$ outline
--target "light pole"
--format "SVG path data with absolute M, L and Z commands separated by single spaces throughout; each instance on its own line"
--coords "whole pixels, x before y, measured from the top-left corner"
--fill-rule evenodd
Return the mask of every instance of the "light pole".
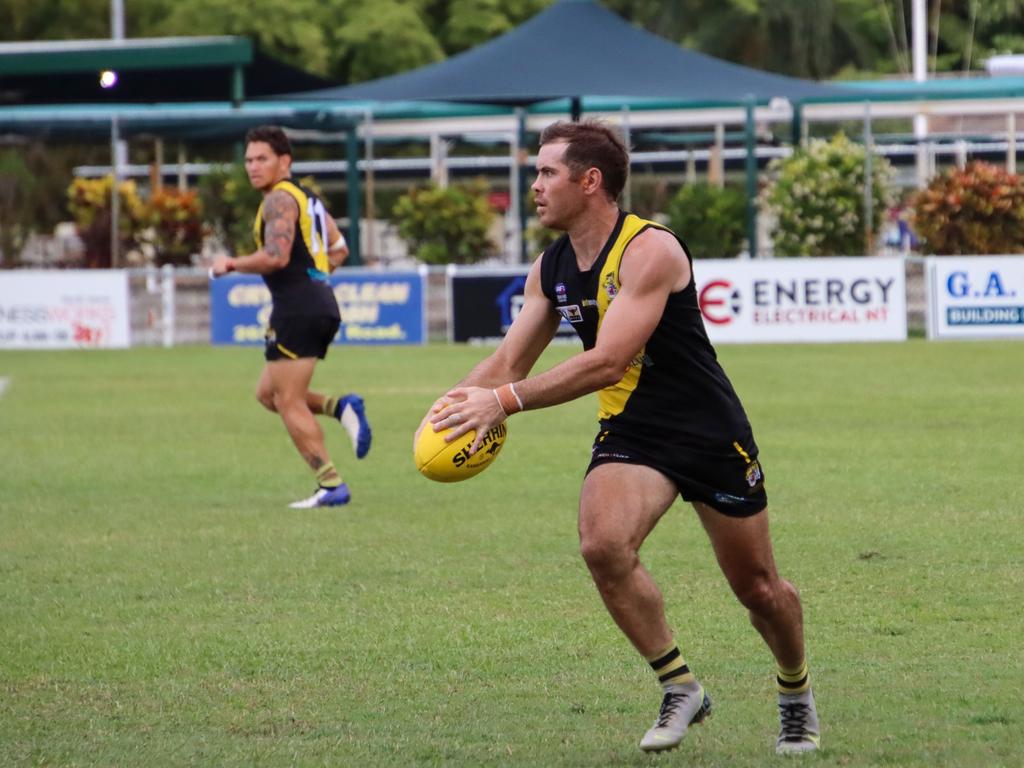
M 927 78 L 927 29 L 926 0 L 912 0 L 912 56 L 914 80 L 922 84 Z M 917 182 L 919 188 L 923 188 L 927 182 L 928 173 L 927 150 L 928 120 L 926 115 L 922 113 L 917 113 L 914 119 L 914 133 L 917 146 Z
M 112 173 L 113 179 L 111 195 L 111 267 L 117 269 L 120 265 L 119 222 L 120 216 L 120 205 L 119 186 L 121 175 L 121 160 L 124 149 L 123 143 L 120 137 L 118 116 L 114 113 L 111 117 L 111 135 Z M 124 40 L 124 11 L 123 0 L 111 0 L 110 16 L 111 26 L 111 38 L 116 41 Z

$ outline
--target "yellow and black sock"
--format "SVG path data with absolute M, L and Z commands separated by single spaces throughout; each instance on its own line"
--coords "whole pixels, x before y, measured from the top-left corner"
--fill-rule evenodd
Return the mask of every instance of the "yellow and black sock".
M 331 417 L 336 417 L 335 411 L 340 398 L 336 397 L 326 396 L 323 402 L 323 409 L 322 414 Z
M 686 685 L 696 682 L 696 679 L 683 658 L 675 643 L 653 657 L 645 657 L 664 688 L 670 685 Z
M 792 670 L 785 669 L 780 666 L 777 677 L 777 684 L 779 693 L 789 695 L 800 694 L 804 693 L 810 689 L 810 678 L 806 659 L 800 666 Z
M 342 481 L 340 476 L 333 463 L 334 462 L 328 462 L 319 469 L 316 474 L 316 479 L 319 486 L 323 488 L 331 489 L 336 488 L 341 485 Z

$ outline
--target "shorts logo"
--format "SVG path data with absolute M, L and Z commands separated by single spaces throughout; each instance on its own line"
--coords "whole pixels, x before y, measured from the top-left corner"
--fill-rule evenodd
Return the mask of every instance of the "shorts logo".
M 561 282 L 555 284 L 555 288 L 556 298 L 559 303 L 565 303 L 567 300 L 567 292 L 565 284 Z
M 571 323 L 583 323 L 583 317 L 579 305 L 575 305 L 562 306 L 556 307 L 564 319 Z
M 751 489 L 756 487 L 763 481 L 763 474 L 758 461 L 754 460 L 746 469 L 745 475 L 747 484 Z

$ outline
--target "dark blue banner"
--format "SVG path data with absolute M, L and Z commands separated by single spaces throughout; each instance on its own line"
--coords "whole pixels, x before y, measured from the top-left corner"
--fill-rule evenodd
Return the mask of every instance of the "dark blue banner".
M 426 332 L 424 314 L 424 277 L 414 272 L 360 272 L 345 270 L 329 278 L 341 311 L 342 325 L 335 339 L 335 344 L 380 344 L 397 345 L 426 343 Z M 271 310 L 271 299 L 269 291 L 259 276 L 233 274 L 210 282 L 211 340 L 212 344 L 262 344 Z
M 471 267 L 454 270 L 449 273 L 451 305 L 451 320 L 449 337 L 452 341 L 463 342 L 475 340 L 498 340 L 504 336 L 523 304 L 526 279 L 528 267 L 505 270 L 478 269 Z M 556 335 L 575 338 L 575 333 L 569 323 L 563 320 Z

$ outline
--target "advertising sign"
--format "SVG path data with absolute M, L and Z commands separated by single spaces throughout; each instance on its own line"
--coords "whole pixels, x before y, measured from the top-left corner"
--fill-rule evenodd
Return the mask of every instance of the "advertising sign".
M 522 307 L 528 266 L 498 270 L 462 269 L 454 268 L 448 270 L 450 319 L 448 327 L 450 340 L 460 342 L 480 340 L 493 340 L 502 338 Z M 557 332 L 558 336 L 576 337 L 571 325 L 563 320 Z
M 380 345 L 423 344 L 426 340 L 424 277 L 416 272 L 386 272 L 346 270 L 329 278 L 341 311 L 342 325 L 335 339 L 335 344 L 361 344 Z M 215 344 L 263 344 L 272 306 L 270 293 L 260 276 L 231 274 L 210 283 L 211 342 Z
M 903 261 L 898 258 L 805 258 L 742 261 L 736 260 L 696 260 L 694 267 L 699 302 L 708 334 L 713 343 L 887 341 L 905 340 L 907 336 L 905 272 Z
M 990 257 L 931 257 L 926 260 L 926 271 L 928 284 L 928 313 L 927 330 L 929 338 L 1024 338 L 1024 256 L 994 256 Z
M 127 272 L 112 270 L 76 270 L 42 271 L 0 271 L 0 349 L 21 349 L 122 348 L 130 345 L 130 332 Z

